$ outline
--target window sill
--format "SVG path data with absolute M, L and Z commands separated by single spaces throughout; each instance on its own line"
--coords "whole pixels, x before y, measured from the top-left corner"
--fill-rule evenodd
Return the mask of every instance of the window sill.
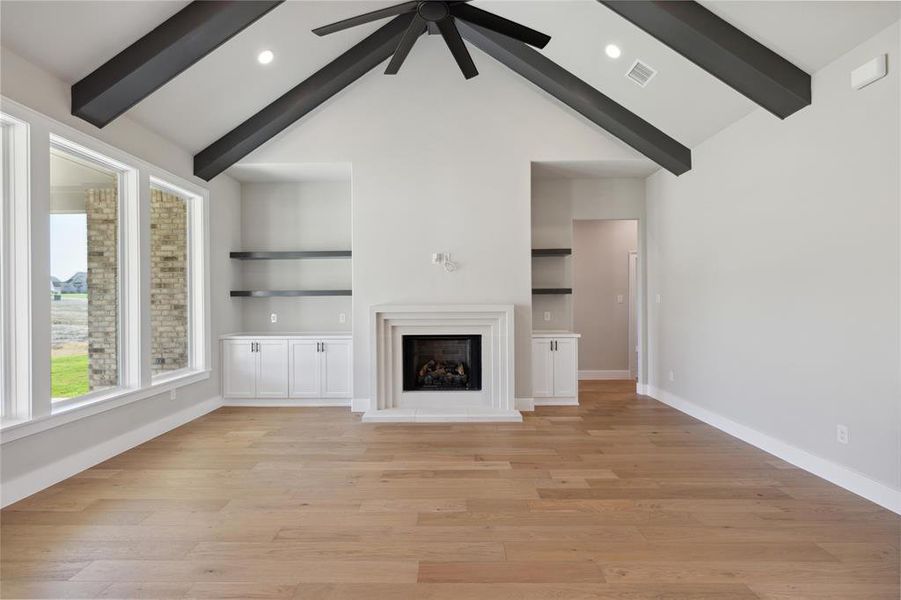
M 91 416 L 117 408 L 189 385 L 209 379 L 211 374 L 209 370 L 193 371 L 174 377 L 168 377 L 163 380 L 155 381 L 148 387 L 140 389 L 117 389 L 99 397 L 95 396 L 76 402 L 56 407 L 52 414 L 25 421 L 13 421 L 0 424 L 0 445 L 4 444 Z

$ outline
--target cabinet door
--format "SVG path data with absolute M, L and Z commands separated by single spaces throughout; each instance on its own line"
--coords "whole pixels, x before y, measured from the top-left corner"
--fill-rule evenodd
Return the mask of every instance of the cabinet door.
M 253 350 L 255 342 L 248 340 L 223 340 L 222 345 L 223 392 L 224 398 L 255 398 L 255 384 L 257 364 L 257 353 Z
M 320 361 L 319 342 L 312 340 L 290 340 L 289 396 L 293 398 L 320 398 Z
M 554 376 L 554 397 L 577 397 L 578 393 L 577 380 L 577 341 L 572 338 L 554 339 L 554 349 L 552 353 Z
M 327 340 L 322 342 L 324 350 L 321 356 L 321 366 L 322 398 L 352 398 L 352 346 L 350 340 Z
M 551 340 L 547 338 L 533 338 L 532 343 L 532 363 L 533 397 L 538 398 L 552 397 L 554 394 L 554 367 L 551 349 Z
M 257 382 L 257 398 L 286 398 L 288 394 L 288 342 L 284 340 L 263 340 L 258 341 L 259 368 Z

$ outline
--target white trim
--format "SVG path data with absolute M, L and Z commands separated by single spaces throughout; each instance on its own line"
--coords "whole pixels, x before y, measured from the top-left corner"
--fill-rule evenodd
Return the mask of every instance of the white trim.
M 682 412 L 700 420 L 722 431 L 862 497 L 898 514 L 901 514 L 901 491 L 874 480 L 854 470 L 803 450 L 793 445 L 746 426 L 666 391 L 648 385 L 647 395 Z
M 577 397 L 543 397 L 534 399 L 534 406 L 578 406 L 579 402 Z
M 3 182 L 11 202 L 3 202 L 3 216 L 0 221 L 5 229 L 2 236 L 5 247 L 0 253 L 5 263 L 1 269 L 6 282 L 2 316 L 4 338 L 2 395 L 5 403 L 3 414 L 5 419 L 26 419 L 32 417 L 31 392 L 32 350 L 31 344 L 32 314 L 31 192 L 30 157 L 31 132 L 29 123 L 0 112 L 0 124 L 7 132 L 7 146 L 3 152 L 10 180 Z
M 369 410 L 370 406 L 370 398 L 353 398 L 351 401 L 351 411 L 354 413 L 363 413 Z
M 223 406 L 234 407 L 351 407 L 351 399 L 308 398 L 288 398 L 284 399 L 264 398 L 226 398 L 223 402 Z
M 66 456 L 57 461 L 11 480 L 3 483 L 0 505 L 7 506 L 139 445 L 162 434 L 196 419 L 220 407 L 222 400 L 218 397 L 213 397 L 180 410 L 156 421 L 146 424 L 112 439 L 100 443 L 73 455 Z
M 633 378 L 629 370 L 580 370 L 578 373 L 579 380 L 632 380 Z
M 514 400 L 514 406 L 516 410 L 521 411 L 534 411 L 535 401 L 533 397 L 515 397 Z
M 0 431 L 0 445 L 4 444 L 113 409 L 175 390 L 210 378 L 210 371 L 199 371 L 137 390 L 124 390 L 120 388 L 107 395 L 76 404 L 65 406 L 51 414 L 29 420 L 4 423 Z

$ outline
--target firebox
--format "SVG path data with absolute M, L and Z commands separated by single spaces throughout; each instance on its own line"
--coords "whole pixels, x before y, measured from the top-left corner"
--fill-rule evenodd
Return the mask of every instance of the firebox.
M 404 335 L 402 341 L 403 391 L 481 391 L 481 335 Z

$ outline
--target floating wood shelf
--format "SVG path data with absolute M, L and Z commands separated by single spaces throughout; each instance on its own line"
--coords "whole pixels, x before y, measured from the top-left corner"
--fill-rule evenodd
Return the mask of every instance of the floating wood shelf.
M 565 295 L 572 294 L 573 292 L 572 288 L 533 288 L 531 292 L 535 295 Z
M 242 260 L 276 260 L 342 258 L 350 258 L 353 252 L 349 250 L 325 250 L 323 251 L 248 251 L 230 252 L 230 258 Z
M 256 298 L 273 297 L 314 297 L 337 296 L 352 296 L 352 290 L 232 290 L 230 293 L 231 297 L 252 297 Z
M 555 257 L 568 256 L 572 254 L 572 248 L 548 248 L 546 249 L 532 249 L 532 257 Z

